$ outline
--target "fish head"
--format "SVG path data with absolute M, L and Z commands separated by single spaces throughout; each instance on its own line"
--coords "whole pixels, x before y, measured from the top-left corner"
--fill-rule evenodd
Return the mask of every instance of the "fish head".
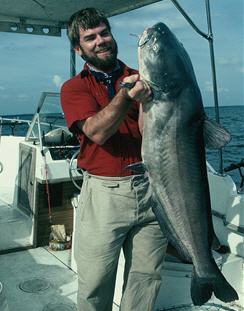
M 142 78 L 146 80 L 152 88 L 154 93 L 161 93 L 156 97 L 163 95 L 172 96 L 176 96 L 177 94 L 183 87 L 189 77 L 189 71 L 192 71 L 192 67 L 190 59 L 183 46 L 171 31 L 165 24 L 160 22 L 149 28 L 146 28 L 139 39 L 138 48 L 138 52 L 139 72 Z

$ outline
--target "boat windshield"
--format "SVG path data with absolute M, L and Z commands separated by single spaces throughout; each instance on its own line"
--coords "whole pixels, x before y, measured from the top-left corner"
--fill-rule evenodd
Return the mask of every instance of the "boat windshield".
M 28 141 L 39 141 L 43 145 L 45 145 L 45 137 L 50 136 L 50 134 L 55 132 L 66 133 L 68 132 L 64 118 L 64 115 L 61 108 L 60 101 L 60 93 L 43 92 L 41 95 L 38 106 L 36 112 L 33 117 L 29 128 L 27 132 L 25 140 Z

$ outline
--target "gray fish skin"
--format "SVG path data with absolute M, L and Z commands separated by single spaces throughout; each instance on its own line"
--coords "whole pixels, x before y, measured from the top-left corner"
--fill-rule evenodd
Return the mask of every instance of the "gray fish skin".
M 195 305 L 202 305 L 210 299 L 213 292 L 218 299 L 227 302 L 238 299 L 237 293 L 226 280 L 218 268 L 212 256 L 211 249 L 212 230 L 210 198 L 206 165 L 204 140 L 203 136 L 204 112 L 201 95 L 190 59 L 183 46 L 165 24 L 159 23 L 150 28 L 146 29 L 141 36 L 138 49 L 139 71 L 141 78 L 148 82 L 152 89 L 153 95 L 152 101 L 143 105 L 144 119 L 142 154 L 144 163 L 148 169 L 151 186 L 156 199 L 160 203 L 157 208 L 156 215 L 159 221 L 163 226 L 170 241 L 173 245 L 186 260 L 192 262 L 194 266 L 191 288 L 191 297 Z

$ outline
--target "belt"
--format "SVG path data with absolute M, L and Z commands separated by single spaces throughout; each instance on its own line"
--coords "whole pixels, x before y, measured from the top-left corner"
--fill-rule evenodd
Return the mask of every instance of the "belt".
M 86 173 L 88 176 L 89 177 L 97 179 L 104 180 L 119 181 L 128 180 L 132 179 L 135 175 L 121 176 L 122 177 L 118 176 L 104 176 L 94 175 L 86 172 Z

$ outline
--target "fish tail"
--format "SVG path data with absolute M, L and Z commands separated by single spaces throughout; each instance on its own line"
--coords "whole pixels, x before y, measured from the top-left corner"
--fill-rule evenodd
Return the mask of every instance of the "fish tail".
M 229 284 L 217 267 L 217 270 L 215 276 L 210 278 L 201 278 L 197 276 L 195 269 L 193 269 L 193 272 L 191 286 L 191 297 L 194 305 L 202 305 L 208 301 L 211 297 L 213 292 L 217 298 L 224 302 L 230 302 L 239 299 L 237 293 L 233 287 Z
M 208 301 L 211 298 L 213 290 L 213 286 L 210 280 L 206 278 L 199 278 L 194 268 L 193 271 L 191 285 L 191 295 L 192 301 L 194 305 L 202 305 Z
M 213 283 L 213 290 L 216 297 L 217 298 L 222 301 L 225 302 L 229 302 L 240 299 L 239 298 L 237 293 L 235 290 L 228 282 L 220 271 L 218 271 L 217 277 L 215 281 Z

